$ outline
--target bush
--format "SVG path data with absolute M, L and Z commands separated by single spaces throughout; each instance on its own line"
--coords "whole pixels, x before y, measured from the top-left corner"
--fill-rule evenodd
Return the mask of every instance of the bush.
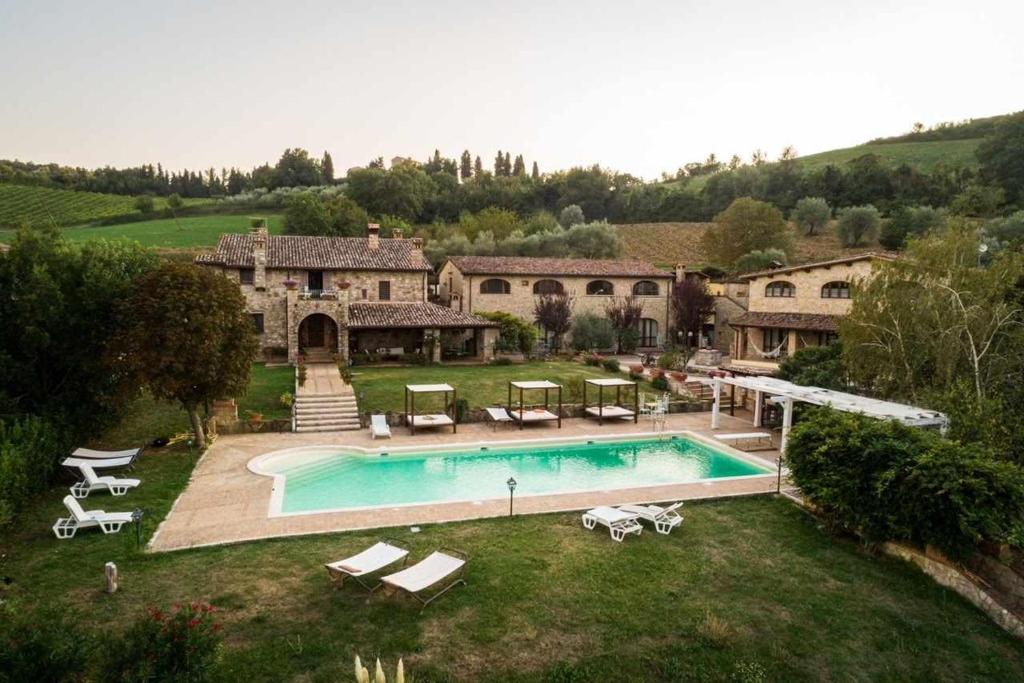
M 55 469 L 57 461 L 66 452 L 66 447 L 55 429 L 47 422 L 38 418 L 27 417 L 6 422 L 0 421 L 0 528 L 9 523 L 29 499 L 46 488 Z
M 660 374 L 652 379 L 651 383 L 652 387 L 660 391 L 668 391 L 670 387 L 668 379 L 664 374 Z
M 214 607 L 193 602 L 187 606 L 175 605 L 169 613 L 154 608 L 132 625 L 122 638 L 114 639 L 107 644 L 102 662 L 103 680 L 130 683 L 152 681 L 199 683 L 210 680 L 220 652 L 220 625 L 214 622 Z
M 877 235 L 881 219 L 878 210 L 872 205 L 847 207 L 840 211 L 838 224 L 836 229 L 838 237 L 843 247 L 855 247 L 874 239 Z
M 992 453 L 983 448 L 951 441 L 933 432 L 824 408 L 809 410 L 790 435 L 786 455 L 792 479 L 832 527 L 856 533 L 869 542 L 902 541 L 933 546 L 955 559 L 969 556 L 981 541 L 1006 542 L 1014 530 L 1014 525 L 1024 514 L 1024 470 L 1015 464 L 996 461 Z
M 666 370 L 681 370 L 684 364 L 684 360 L 683 355 L 676 351 L 667 351 L 658 357 L 656 364 L 659 369 Z
M 783 361 L 776 372 L 777 377 L 800 385 L 821 387 L 827 389 L 848 390 L 848 374 L 843 362 L 841 341 L 825 346 L 814 346 L 801 349 Z
M 601 365 L 606 371 L 616 373 L 620 371 L 620 363 L 618 359 L 614 358 L 606 358 L 601 360 Z
M 280 396 L 279 401 L 280 405 L 285 408 L 291 409 L 294 403 L 294 395 L 290 392 L 285 392 Z
M 589 366 L 596 367 L 600 367 L 604 359 L 604 357 L 599 354 L 595 353 L 585 354 L 582 359 L 584 364 Z
M 591 313 L 582 313 L 574 317 L 572 332 L 572 346 L 576 351 L 595 350 L 606 350 L 614 347 L 615 341 L 615 332 L 610 321 L 606 317 Z
M 942 228 L 946 222 L 946 216 L 943 210 L 926 206 L 921 207 L 903 207 L 893 212 L 892 217 L 882 228 L 879 238 L 880 244 L 890 250 L 902 250 L 906 245 L 907 239 L 912 237 L 917 238 L 925 236 L 934 231 Z
M 153 212 L 155 207 L 155 198 L 151 195 L 141 195 L 135 198 L 134 203 L 135 208 L 140 212 L 145 214 Z
M 770 269 L 776 267 L 788 265 L 788 258 L 785 252 L 780 249 L 769 248 L 762 250 L 756 250 L 746 253 L 737 260 L 735 266 L 735 270 L 740 273 L 746 273 Z
M 633 353 L 639 345 L 640 337 L 640 333 L 638 329 L 634 328 L 627 328 L 619 331 L 619 345 L 623 353 Z
M 16 609 L 14 604 L 0 605 L 0 681 L 45 681 L 56 683 L 81 680 L 83 671 L 94 647 L 94 642 L 80 627 L 77 619 L 61 611 L 35 613 L 28 616 L 29 610 Z
M 508 366 L 513 364 L 512 359 L 505 357 L 498 357 L 500 358 L 495 358 L 490 361 L 490 365 L 501 366 Z
M 499 324 L 499 336 L 495 346 L 495 350 L 505 352 L 518 352 L 526 355 L 532 353 L 536 345 L 539 334 L 537 328 L 528 322 L 510 313 L 497 311 L 476 313 L 478 316 Z

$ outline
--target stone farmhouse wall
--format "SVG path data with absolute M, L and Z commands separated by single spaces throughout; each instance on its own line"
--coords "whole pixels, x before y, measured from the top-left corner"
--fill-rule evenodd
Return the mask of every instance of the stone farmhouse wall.
M 767 274 L 749 280 L 748 310 L 752 312 L 769 312 L 841 315 L 848 314 L 852 305 L 852 299 L 823 298 L 821 295 L 822 287 L 829 282 L 838 281 L 852 282 L 870 276 L 873 262 L 865 260 L 850 263 L 815 267 L 804 270 L 774 274 Z M 792 283 L 796 289 L 794 297 L 766 297 L 765 292 L 768 284 L 776 281 L 784 281 Z

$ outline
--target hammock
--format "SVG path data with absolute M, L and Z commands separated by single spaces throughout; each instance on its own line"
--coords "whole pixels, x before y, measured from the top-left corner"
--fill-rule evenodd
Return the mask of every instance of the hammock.
M 774 349 L 766 352 L 759 348 L 753 340 L 748 340 L 749 344 L 753 347 L 756 353 L 763 358 L 773 359 L 779 357 L 783 348 L 788 345 L 788 340 L 785 340 Z

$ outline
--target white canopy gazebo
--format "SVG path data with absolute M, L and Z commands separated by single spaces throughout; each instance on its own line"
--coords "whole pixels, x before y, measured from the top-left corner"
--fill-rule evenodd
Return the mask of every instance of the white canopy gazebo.
M 511 417 L 519 422 L 521 430 L 527 422 L 556 421 L 561 429 L 562 399 L 562 386 L 546 380 L 538 381 L 510 381 L 508 387 L 508 411 Z M 524 404 L 524 393 L 528 390 L 544 390 L 544 409 L 539 408 L 525 409 Z M 557 390 L 557 413 L 551 413 L 550 408 L 550 390 Z M 512 409 L 513 388 L 518 389 L 518 408 Z
M 944 430 L 948 424 L 948 419 L 942 412 L 817 387 L 798 385 L 791 382 L 771 377 L 745 376 L 717 377 L 699 381 L 712 386 L 714 399 L 712 410 L 712 429 L 719 429 L 721 398 L 721 386 L 727 385 L 753 391 L 755 396 L 753 424 L 760 427 L 763 398 L 766 394 L 771 401 L 783 407 L 782 437 L 780 449 L 784 454 L 792 422 L 793 405 L 796 401 L 828 406 L 840 411 L 856 413 L 875 418 L 896 420 L 910 426 L 937 427 Z
M 415 435 L 417 427 L 437 427 L 452 426 L 454 434 L 457 430 L 457 412 L 455 406 L 457 397 L 456 390 L 448 384 L 417 384 L 405 386 L 405 412 L 406 422 L 410 428 L 411 434 Z M 444 394 L 444 413 L 416 415 L 415 400 L 417 394 L 440 393 Z M 451 393 L 451 402 L 447 399 Z
M 583 405 L 584 415 L 598 418 L 599 424 L 603 424 L 604 418 L 611 418 L 626 419 L 632 417 L 635 424 L 638 420 L 639 410 L 639 399 L 637 382 L 618 378 L 585 379 L 583 390 Z M 621 396 L 623 387 L 633 387 L 633 406 L 632 410 L 622 405 Z M 598 405 L 589 407 L 587 401 L 587 385 L 597 386 L 598 390 Z M 615 400 L 613 405 L 608 406 L 604 405 L 604 392 L 605 388 L 615 388 Z

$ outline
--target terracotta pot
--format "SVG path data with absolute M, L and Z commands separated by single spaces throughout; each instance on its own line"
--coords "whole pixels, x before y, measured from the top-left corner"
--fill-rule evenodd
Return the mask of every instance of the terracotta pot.
M 298 288 L 299 282 L 291 279 L 287 279 L 283 283 L 288 290 L 294 290 Z

